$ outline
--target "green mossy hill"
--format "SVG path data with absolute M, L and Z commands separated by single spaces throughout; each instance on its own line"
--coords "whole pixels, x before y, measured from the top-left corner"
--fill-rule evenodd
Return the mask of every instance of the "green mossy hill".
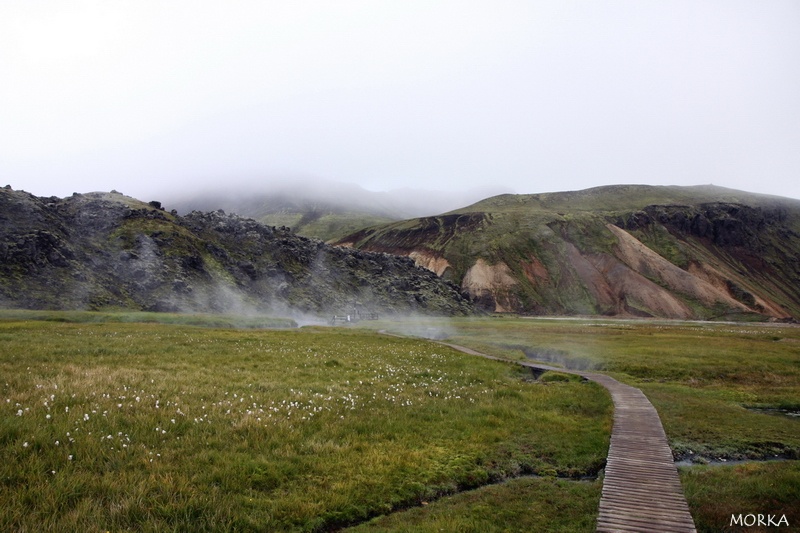
M 185 216 L 163 210 L 159 202 L 144 203 L 116 192 L 81 194 L 66 198 L 42 198 L 6 187 L 0 190 L 0 302 L 1 306 L 40 309 L 125 309 L 159 311 L 234 312 L 281 312 L 295 310 L 317 314 L 340 313 L 357 302 L 375 312 L 417 312 L 443 314 L 464 314 L 472 311 L 469 302 L 462 298 L 458 290 L 429 271 L 416 266 L 409 258 L 331 247 L 322 242 L 221 211 L 207 213 L 193 212 Z
M 437 217 L 425 217 L 364 229 L 339 240 L 337 244 L 410 256 L 439 275 L 461 286 L 462 291 L 488 311 L 534 314 L 564 314 L 659 317 L 688 319 L 789 320 L 800 318 L 800 200 L 753 194 L 714 186 L 680 187 L 620 185 L 568 192 L 527 195 L 500 195 Z

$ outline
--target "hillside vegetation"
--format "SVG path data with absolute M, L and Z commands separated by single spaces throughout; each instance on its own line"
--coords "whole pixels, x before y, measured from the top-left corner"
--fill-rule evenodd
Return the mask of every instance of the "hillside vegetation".
M 364 229 L 338 241 L 337 245 L 409 256 L 438 275 L 459 285 L 464 293 L 488 311 L 539 314 L 567 314 L 711 319 L 784 320 L 800 318 L 800 201 L 753 194 L 711 186 L 693 187 L 630 186 L 603 187 L 573 192 L 527 195 L 500 195 L 440 216 L 418 218 Z

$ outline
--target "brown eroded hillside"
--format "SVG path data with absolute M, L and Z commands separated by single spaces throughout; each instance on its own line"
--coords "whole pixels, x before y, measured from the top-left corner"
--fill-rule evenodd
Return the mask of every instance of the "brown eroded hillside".
M 737 318 L 790 320 L 800 318 L 800 201 L 713 187 L 661 187 L 628 185 L 604 187 L 572 192 L 531 195 L 500 195 L 438 217 L 426 217 L 368 228 L 340 240 L 338 245 L 405 255 L 461 287 L 463 292 L 488 311 L 536 314 L 575 314 L 703 319 Z

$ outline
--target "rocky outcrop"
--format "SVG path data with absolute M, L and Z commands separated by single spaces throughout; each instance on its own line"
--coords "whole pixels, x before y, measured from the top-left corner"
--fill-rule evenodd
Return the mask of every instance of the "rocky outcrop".
M 701 204 L 696 206 L 670 205 L 651 205 L 633 214 L 620 224 L 627 229 L 644 229 L 655 223 L 663 225 L 678 233 L 705 239 L 710 242 L 720 246 L 733 246 L 757 249 L 762 245 L 759 237 L 767 228 L 780 226 L 790 218 L 790 208 L 778 205 L 768 207 L 719 202 Z
M 390 313 L 414 312 L 448 314 L 467 314 L 473 309 L 457 288 L 405 257 L 328 246 L 320 241 L 297 236 L 285 228 L 276 228 L 220 211 L 208 213 L 194 212 L 182 217 L 163 210 L 157 202 L 146 203 L 115 193 L 94 193 L 66 198 L 41 198 L 8 188 L 0 189 L 0 305 L 28 308 L 79 309 L 138 309 L 159 311 L 270 312 L 300 311 L 322 315 L 339 312 L 356 301 L 375 312 Z

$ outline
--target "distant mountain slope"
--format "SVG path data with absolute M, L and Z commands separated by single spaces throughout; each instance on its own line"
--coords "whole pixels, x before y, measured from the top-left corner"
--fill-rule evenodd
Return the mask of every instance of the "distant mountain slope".
M 224 212 L 194 212 L 182 217 L 163 210 L 157 202 L 146 203 L 115 193 L 94 193 L 64 198 L 41 198 L 5 187 L 0 190 L 0 305 L 7 307 L 65 309 L 126 309 L 172 311 L 288 312 L 292 310 L 320 314 L 342 313 L 357 302 L 375 312 L 415 312 L 462 314 L 472 309 L 456 289 L 406 258 L 344 250 Z
M 740 317 L 786 319 L 800 317 L 800 201 L 748 193 L 717 187 L 658 187 L 633 185 L 601 187 L 582 191 L 531 195 L 500 195 L 440 216 L 425 217 L 362 230 L 338 241 L 338 245 L 405 255 L 461 286 L 463 291 L 487 310 L 543 314 L 588 314 L 710 319 Z
M 275 184 L 251 185 L 242 188 L 228 187 L 218 190 L 172 193 L 165 196 L 164 205 L 183 214 L 196 210 L 203 211 L 214 211 L 219 209 L 257 220 L 267 225 L 290 228 L 296 234 L 328 241 L 339 238 L 364 228 L 419 216 L 435 214 L 462 206 L 486 196 L 477 190 L 468 190 L 457 194 L 438 191 L 418 191 L 407 189 L 384 192 L 368 191 L 356 185 L 319 180 L 298 180 L 290 182 L 280 182 Z

